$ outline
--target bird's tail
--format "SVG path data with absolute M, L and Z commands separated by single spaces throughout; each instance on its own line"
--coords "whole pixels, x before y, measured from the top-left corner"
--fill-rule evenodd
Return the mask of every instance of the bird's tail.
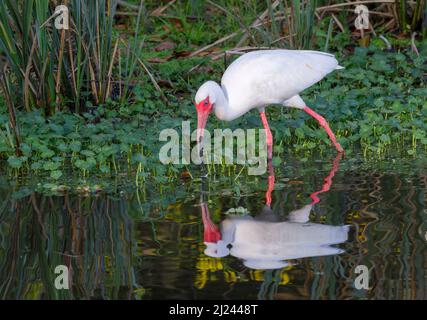
M 345 67 L 338 65 L 335 69 L 337 70 L 344 69 L 345 69 Z

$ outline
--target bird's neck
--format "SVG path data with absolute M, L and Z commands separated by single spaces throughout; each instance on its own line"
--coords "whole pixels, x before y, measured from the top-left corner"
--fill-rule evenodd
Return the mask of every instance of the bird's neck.
M 233 120 L 235 118 L 233 113 L 233 109 L 232 106 L 230 106 L 227 92 L 225 88 L 218 86 L 218 89 L 216 93 L 215 109 L 214 109 L 216 117 L 220 119 L 220 120 L 229 121 Z

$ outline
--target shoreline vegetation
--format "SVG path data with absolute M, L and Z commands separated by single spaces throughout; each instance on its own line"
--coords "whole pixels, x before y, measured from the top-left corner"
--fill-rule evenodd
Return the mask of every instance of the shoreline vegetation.
M 219 80 L 224 69 L 240 54 L 254 49 L 275 48 L 308 49 L 332 52 L 345 69 L 336 71 L 301 94 L 310 106 L 327 118 L 348 156 L 360 154 L 368 160 L 383 159 L 397 153 L 409 157 L 424 157 L 427 152 L 427 42 L 421 14 L 427 10 L 427 1 L 383 1 L 366 4 L 371 11 L 371 27 L 362 33 L 354 28 L 354 5 L 331 1 L 245 1 L 172 1 L 152 2 L 99 0 L 88 2 L 79 0 L 67 1 L 70 8 L 70 31 L 56 30 L 50 24 L 43 25 L 52 14 L 58 1 L 35 2 L 5 1 L 0 4 L 0 20 L 10 24 L 1 23 L 0 42 L 0 161 L 3 173 L 11 180 L 22 181 L 27 177 L 35 177 L 52 190 L 59 190 L 73 184 L 70 180 L 124 175 L 138 186 L 148 179 L 158 182 L 183 178 L 197 178 L 197 166 L 177 165 L 164 166 L 158 159 L 158 151 L 165 142 L 158 141 L 161 129 L 174 128 L 179 132 L 182 121 L 190 120 L 194 130 L 196 117 L 192 100 L 196 89 L 204 81 L 210 79 Z M 284 162 L 290 150 L 304 159 L 314 154 L 328 154 L 330 147 L 327 136 L 314 122 L 297 110 L 270 108 L 267 112 L 275 139 L 274 160 L 277 165 Z M 222 123 L 212 118 L 207 129 L 220 128 L 259 128 L 261 124 L 257 114 L 252 112 L 231 123 Z M 243 166 L 209 165 L 208 170 L 237 176 L 245 172 Z M 103 190 L 102 186 L 80 187 L 81 192 Z

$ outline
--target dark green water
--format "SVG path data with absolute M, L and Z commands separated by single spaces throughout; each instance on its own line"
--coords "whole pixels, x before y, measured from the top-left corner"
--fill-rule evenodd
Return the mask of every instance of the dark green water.
M 105 194 L 48 196 L 35 193 L 17 193 L 18 189 L 3 182 L 0 189 L 0 298 L 7 299 L 298 299 L 427 299 L 427 208 L 427 166 L 426 161 L 398 158 L 366 162 L 356 157 L 339 159 L 332 156 L 300 162 L 290 159 L 275 168 L 274 191 L 268 192 L 273 186 L 267 175 L 256 177 L 228 177 L 211 176 L 204 180 L 184 180 L 169 186 L 146 186 L 138 190 L 122 192 L 114 196 Z M 70 290 L 55 289 L 55 267 L 64 264 L 70 271 Z M 369 268 L 369 289 L 355 288 L 356 268 L 359 264 Z

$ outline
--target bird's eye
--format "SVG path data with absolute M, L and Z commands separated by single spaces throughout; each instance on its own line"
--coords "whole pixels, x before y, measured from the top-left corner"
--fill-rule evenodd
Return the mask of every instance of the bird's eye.
M 204 106 L 207 107 L 208 107 L 209 103 L 208 100 L 205 100 L 204 102 Z

